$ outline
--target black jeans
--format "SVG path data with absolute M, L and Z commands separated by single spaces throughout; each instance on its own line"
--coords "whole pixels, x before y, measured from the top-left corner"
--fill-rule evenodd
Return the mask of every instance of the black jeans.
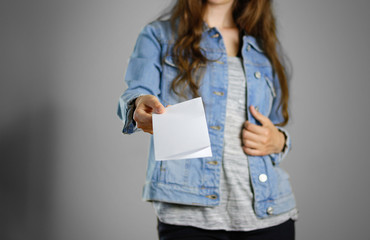
M 289 220 L 281 224 L 272 227 L 250 231 L 236 231 L 214 230 L 209 230 L 188 226 L 184 226 L 174 225 L 163 223 L 158 220 L 158 226 L 157 226 L 159 238 L 161 240 L 226 240 L 295 240 L 295 231 L 294 220 L 290 219 Z

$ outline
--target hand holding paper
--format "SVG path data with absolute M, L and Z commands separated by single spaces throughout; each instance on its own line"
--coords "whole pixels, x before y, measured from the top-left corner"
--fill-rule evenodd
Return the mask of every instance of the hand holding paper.
M 165 113 L 161 114 L 153 114 L 153 132 L 155 156 L 156 160 L 172 160 L 203 157 L 212 157 L 208 129 L 201 97 L 167 107 Z

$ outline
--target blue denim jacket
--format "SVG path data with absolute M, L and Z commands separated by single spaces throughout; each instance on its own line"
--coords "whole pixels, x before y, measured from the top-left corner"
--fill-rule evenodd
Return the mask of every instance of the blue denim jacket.
M 151 141 L 146 180 L 143 190 L 143 200 L 150 201 L 161 201 L 181 204 L 205 206 L 214 206 L 219 204 L 220 195 L 219 184 L 224 142 L 224 130 L 228 82 L 228 71 L 226 50 L 220 32 L 215 28 L 210 28 L 205 24 L 200 46 L 207 58 L 213 60 L 208 62 L 204 67 L 199 92 L 203 99 L 211 144 L 213 157 L 189 159 L 170 161 L 155 161 L 153 143 L 153 137 Z M 128 87 L 119 99 L 118 114 L 124 124 L 123 133 L 130 134 L 138 130 L 132 118 L 134 109 L 133 105 L 136 98 L 141 95 L 150 94 L 156 96 L 164 106 L 184 101 L 171 91 L 171 81 L 177 76 L 177 68 L 169 52 L 174 43 L 169 21 L 156 21 L 144 27 L 138 38 L 133 52 L 130 58 L 125 77 Z M 289 181 L 289 176 L 278 166 L 281 161 L 290 150 L 290 137 L 285 129 L 278 127 L 286 136 L 286 144 L 284 152 L 262 156 L 248 156 L 252 189 L 254 194 L 253 205 L 257 216 L 261 218 L 286 212 L 295 207 L 295 199 Z M 250 113 L 248 107 L 252 105 L 258 108 L 260 113 L 268 117 L 275 124 L 283 121 L 281 110 L 278 106 L 281 93 L 278 79 L 273 73 L 271 64 L 259 46 L 255 38 L 244 34 L 242 41 L 242 55 L 247 83 L 246 118 L 252 123 L 259 124 Z

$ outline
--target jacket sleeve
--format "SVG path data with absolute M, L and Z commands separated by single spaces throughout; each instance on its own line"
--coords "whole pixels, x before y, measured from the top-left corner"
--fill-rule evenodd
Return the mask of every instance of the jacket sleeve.
M 269 118 L 272 122 L 274 125 L 281 123 L 284 119 L 282 113 L 282 107 L 280 106 L 279 105 L 281 97 L 281 89 L 280 85 L 279 80 L 276 74 L 275 75 L 273 82 L 275 90 L 276 96 L 273 101 L 272 106 L 271 112 L 270 113 Z M 274 164 L 277 165 L 283 160 L 291 149 L 291 140 L 290 136 L 288 132 L 285 128 L 278 126 L 276 126 L 280 132 L 281 131 L 285 136 L 285 145 L 282 152 L 270 154 L 270 156 Z
M 134 50 L 129 60 L 125 76 L 125 83 L 127 84 L 127 88 L 119 99 L 117 113 L 123 123 L 123 128 L 122 132 L 125 134 L 131 134 L 137 131 L 136 123 L 133 119 L 133 113 L 135 109 L 134 102 L 136 98 L 142 95 L 148 95 L 146 94 L 157 96 L 160 94 L 160 78 L 162 69 L 160 60 L 161 52 L 161 45 L 156 34 L 154 25 L 149 24 L 143 28 L 139 35 L 135 45 Z

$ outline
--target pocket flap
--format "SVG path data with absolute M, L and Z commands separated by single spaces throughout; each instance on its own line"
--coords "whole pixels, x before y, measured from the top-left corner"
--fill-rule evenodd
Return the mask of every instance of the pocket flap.
M 265 79 L 267 83 L 267 84 L 269 87 L 271 91 L 273 97 L 276 97 L 276 94 L 275 89 L 271 80 L 266 76 L 265 75 Z
M 175 64 L 173 59 L 172 56 L 169 55 L 165 57 L 164 62 L 166 64 L 175 68 L 178 68 Z

